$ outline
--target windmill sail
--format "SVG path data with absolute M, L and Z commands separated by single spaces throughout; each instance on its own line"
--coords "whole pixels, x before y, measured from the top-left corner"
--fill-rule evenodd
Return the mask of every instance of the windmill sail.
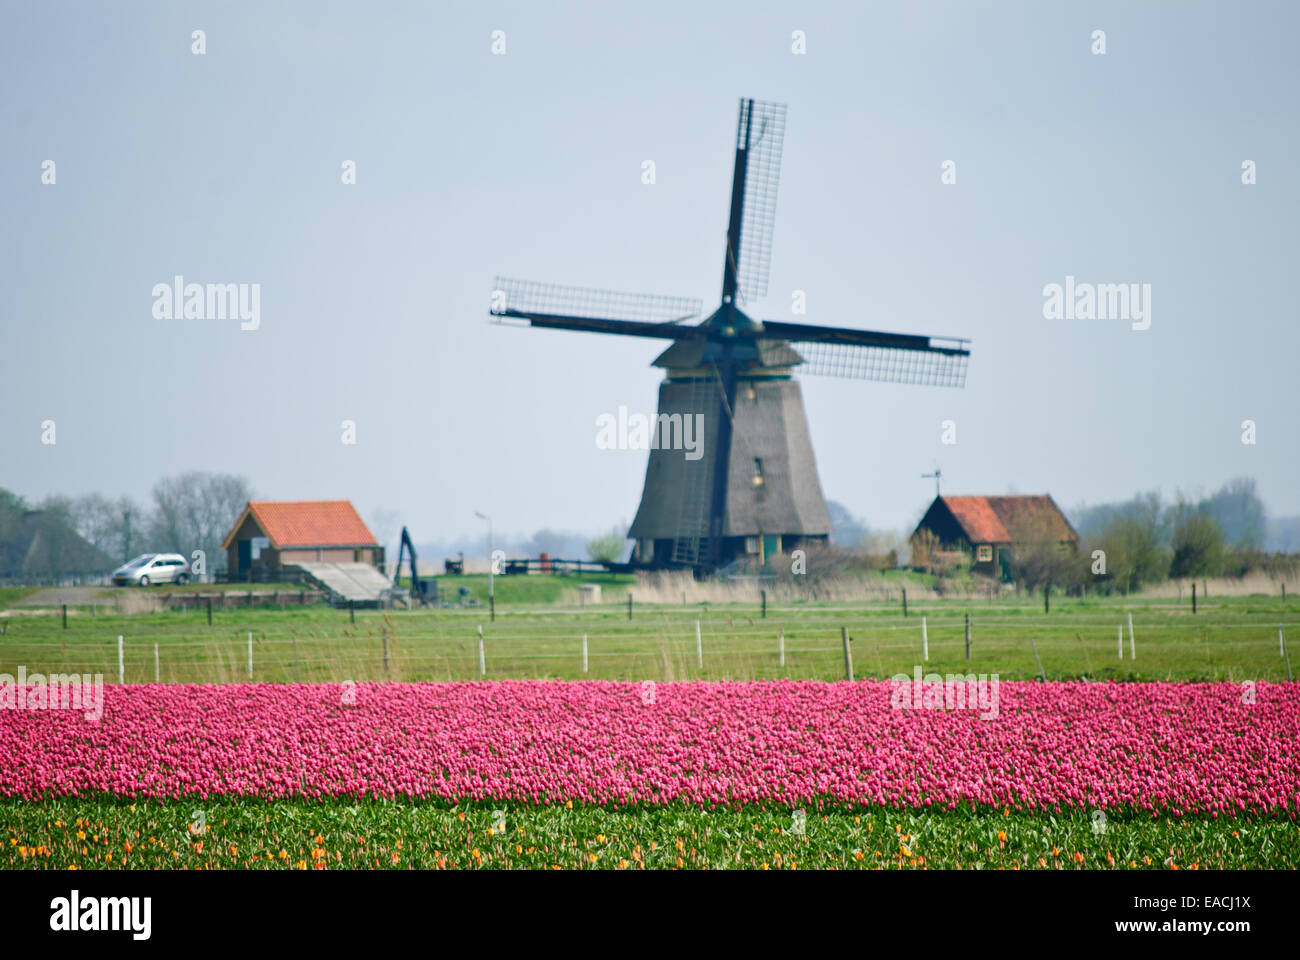
M 731 251 L 735 258 L 739 303 L 751 304 L 765 297 L 767 292 L 784 135 L 786 105 L 750 99 L 741 101 L 737 135 L 737 157 L 744 160 L 743 181 L 739 206 L 741 219 L 737 251 Z M 737 201 L 733 197 L 733 211 Z

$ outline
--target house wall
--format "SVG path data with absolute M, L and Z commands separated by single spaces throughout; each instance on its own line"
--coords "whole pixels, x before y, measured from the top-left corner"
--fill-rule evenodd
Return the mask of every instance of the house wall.
M 361 562 L 377 566 L 383 562 L 383 548 L 291 548 L 280 551 L 280 561 L 284 564 L 323 562 L 332 563 Z

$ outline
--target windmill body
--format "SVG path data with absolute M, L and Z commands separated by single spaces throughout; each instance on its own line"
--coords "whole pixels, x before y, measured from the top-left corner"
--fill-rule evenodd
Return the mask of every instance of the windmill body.
M 760 565 L 809 541 L 824 540 L 831 532 L 830 517 L 818 478 L 801 392 L 793 372 L 944 386 L 963 386 L 969 352 L 967 341 L 751 319 L 740 305 L 765 297 L 786 107 L 749 99 L 741 100 L 720 307 L 696 325 L 685 322 L 703 315 L 699 300 L 595 290 L 497 278 L 490 313 L 501 321 L 526 321 L 530 326 L 673 341 L 653 363 L 664 370 L 641 504 L 628 535 L 634 539 L 633 566 L 655 568 L 688 568 L 701 575 L 740 558 L 753 558 Z M 703 438 L 702 455 L 690 457 L 674 439 L 687 424 L 698 425 Z

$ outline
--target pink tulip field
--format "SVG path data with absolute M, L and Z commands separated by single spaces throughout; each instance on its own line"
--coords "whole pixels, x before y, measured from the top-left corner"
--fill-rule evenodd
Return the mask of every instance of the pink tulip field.
M 105 688 L 102 720 L 97 723 L 72 710 L 0 711 L 0 803 L 64 804 L 97 797 L 165 806 L 171 798 L 227 805 L 268 800 L 331 809 L 343 804 L 417 801 L 438 810 L 483 811 L 496 804 L 515 810 L 585 809 L 598 818 L 618 811 L 695 810 L 695 817 L 788 817 L 795 807 L 841 817 L 883 810 L 914 817 L 1072 818 L 1081 823 L 1101 810 L 1124 819 L 1259 820 L 1294 834 L 1300 798 L 1300 687 L 1259 682 L 1248 698 L 1238 684 L 1002 682 L 997 717 L 985 719 L 975 710 L 899 709 L 891 705 L 892 682 L 867 682 L 635 683 L 535 681 L 337 685 L 145 685 Z

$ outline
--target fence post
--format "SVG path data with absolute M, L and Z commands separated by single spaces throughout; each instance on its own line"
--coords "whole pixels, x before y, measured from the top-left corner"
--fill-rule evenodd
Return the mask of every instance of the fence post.
M 159 645 L 156 641 L 154 644 L 155 676 L 155 684 L 160 683 L 160 673 L 159 650 Z
M 585 633 L 582 638 L 582 669 L 584 673 L 589 672 L 588 647 L 588 637 Z
M 1050 584 L 1044 584 L 1044 614 L 1050 614 Z
M 1132 613 L 1128 612 L 1128 622 L 1130 642 L 1130 659 L 1135 661 L 1135 639 L 1134 635 Z
M 906 590 L 904 586 L 901 590 L 902 602 L 902 614 L 905 619 L 908 615 L 907 600 Z
M 1192 605 L 1192 614 L 1195 615 L 1197 611 L 1197 594 L 1195 581 L 1192 585 L 1191 601 Z
M 928 662 L 928 643 L 927 618 L 923 615 L 922 624 L 923 654 L 923 662 Z
M 355 625 L 355 600 L 349 600 L 350 622 Z
M 481 680 L 485 675 L 485 653 L 483 631 L 480 623 L 478 627 L 478 656 L 479 676 Z
M 783 627 L 779 633 L 778 641 L 779 661 L 779 667 L 785 667 L 785 645 Z
M 965 660 L 970 661 L 971 639 L 971 619 L 969 611 L 965 616 Z
M 631 592 L 629 591 L 627 598 L 627 616 L 629 621 L 632 620 L 633 612 L 633 601 Z
M 1118 648 L 1118 659 L 1122 662 L 1123 652 L 1123 625 L 1121 624 L 1118 628 L 1118 638 L 1117 642 Z
M 209 596 L 206 600 L 207 623 L 210 627 L 212 624 L 212 600 Z
M 495 605 L 494 592 L 489 597 L 490 618 L 490 622 L 495 623 Z
M 850 646 L 850 639 L 848 636 L 846 627 L 841 627 L 843 654 L 844 657 L 846 680 L 853 682 L 853 673 L 852 660 Z
M 248 634 L 248 677 L 251 682 L 253 678 L 253 636 L 251 630 Z
M 62 628 L 66 630 L 67 628 L 67 605 L 65 602 L 62 606 Z
M 124 637 L 119 634 L 118 642 L 119 664 L 119 684 L 124 684 Z
M 695 620 L 695 629 L 697 644 L 697 666 L 701 671 L 703 666 L 702 651 L 702 641 L 700 620 Z
M 766 611 L 767 601 L 766 590 L 761 590 L 761 618 L 766 618 Z

